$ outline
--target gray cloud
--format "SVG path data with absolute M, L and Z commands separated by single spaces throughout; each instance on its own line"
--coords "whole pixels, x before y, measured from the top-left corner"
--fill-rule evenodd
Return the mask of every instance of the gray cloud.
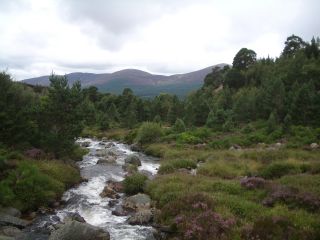
M 318 19 L 318 12 L 320 5 L 319 0 L 269 0 L 263 1 L 245 0 L 241 1 L 233 0 L 224 1 L 212 0 L 121 0 L 45 0 L 41 1 L 31 0 L 2 0 L 0 11 L 0 31 L 2 35 L 0 41 L 0 70 L 7 68 L 19 79 L 49 73 L 54 70 L 58 73 L 65 73 L 77 71 L 109 72 L 119 68 L 135 67 L 153 72 L 168 74 L 186 72 L 202 68 L 223 62 L 231 63 L 234 55 L 242 47 L 253 48 L 260 57 L 268 55 L 275 56 L 279 55 L 286 37 L 292 34 L 296 34 L 309 41 L 313 35 L 319 36 L 320 23 Z

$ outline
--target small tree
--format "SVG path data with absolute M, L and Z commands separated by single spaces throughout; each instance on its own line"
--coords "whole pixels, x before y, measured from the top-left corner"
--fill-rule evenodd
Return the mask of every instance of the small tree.
M 186 131 L 186 127 L 184 121 L 182 119 L 178 118 L 175 122 L 175 123 L 173 127 L 173 131 L 177 133 L 181 133 Z
M 163 135 L 163 132 L 161 127 L 160 124 L 152 122 L 143 122 L 138 131 L 137 136 L 135 140 L 137 143 L 144 144 L 155 142 Z
M 277 120 L 275 112 L 272 112 L 269 117 L 267 125 L 267 129 L 269 133 L 270 133 L 276 130 L 277 126 Z
M 235 56 L 233 60 L 233 67 L 239 70 L 245 70 L 249 68 L 249 66 L 256 62 L 256 53 L 252 50 L 246 48 L 242 48 Z

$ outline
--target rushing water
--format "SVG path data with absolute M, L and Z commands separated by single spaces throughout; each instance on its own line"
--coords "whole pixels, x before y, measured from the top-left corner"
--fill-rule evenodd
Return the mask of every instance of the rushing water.
M 90 145 L 87 147 L 90 151 L 83 159 L 79 164 L 82 177 L 89 180 L 82 183 L 78 186 L 67 191 L 63 194 L 63 199 L 66 203 L 62 209 L 58 209 L 55 215 L 50 216 L 50 220 L 55 219 L 62 221 L 69 213 L 74 212 L 79 213 L 85 220 L 89 224 L 106 229 L 111 234 L 111 239 L 118 240 L 133 240 L 152 239 L 152 228 L 147 226 L 131 225 L 127 224 L 127 217 L 111 215 L 114 208 L 108 206 L 108 202 L 112 199 L 99 197 L 108 180 L 122 181 L 125 177 L 125 173 L 122 167 L 125 158 L 129 155 L 134 154 L 138 154 L 142 164 L 139 168 L 139 171 L 143 170 L 155 175 L 159 166 L 157 159 L 130 150 L 129 146 L 121 143 L 113 142 L 103 142 L 87 138 L 76 141 L 80 144 L 85 142 Z M 99 158 L 96 154 L 99 149 L 106 149 L 110 150 L 116 154 L 116 164 L 97 164 Z M 120 204 L 124 196 L 121 193 Z M 44 220 L 41 224 L 44 225 Z

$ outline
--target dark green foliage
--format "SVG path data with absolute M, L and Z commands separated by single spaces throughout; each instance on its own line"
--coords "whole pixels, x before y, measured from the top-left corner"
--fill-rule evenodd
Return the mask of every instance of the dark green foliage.
M 271 163 L 260 172 L 260 176 L 264 178 L 269 179 L 278 178 L 285 175 L 292 174 L 300 173 L 301 171 L 301 170 L 300 166 L 294 164 L 288 163 L 282 163 L 278 162 L 280 163 Z
M 4 197 L 2 204 L 13 204 L 17 207 L 23 209 L 21 210 L 34 209 L 38 207 L 46 205 L 50 202 L 52 202 L 64 191 L 64 187 L 59 181 L 55 180 L 44 174 L 40 172 L 38 168 L 34 165 L 30 163 L 26 162 L 21 162 L 17 169 L 10 171 L 9 175 L 7 179 L 1 182 L 1 187 L 0 188 Z M 8 202 L 10 200 L 13 202 Z
M 250 65 L 254 64 L 256 61 L 256 53 L 252 50 L 246 48 L 242 48 L 235 56 L 233 60 L 233 67 L 239 70 L 244 70 L 248 69 Z
M 175 122 L 175 123 L 172 129 L 175 133 L 181 133 L 185 131 L 186 131 L 186 127 L 183 120 L 181 119 L 177 119 Z
M 159 139 L 163 134 L 162 128 L 161 127 L 158 123 L 148 122 L 143 122 L 138 131 L 137 136 L 135 140 L 137 143 L 146 144 L 155 142 L 159 140 Z
M 283 50 L 282 55 L 286 57 L 291 57 L 295 55 L 299 50 L 304 48 L 306 45 L 306 43 L 300 37 L 295 35 L 290 35 L 285 42 L 285 47 Z
M 160 165 L 159 172 L 161 174 L 163 174 L 171 173 L 178 169 L 186 169 L 190 170 L 191 169 L 195 169 L 197 166 L 195 162 L 195 161 L 187 159 L 177 159 L 173 160 L 170 160 Z
M 277 126 L 277 121 L 276 114 L 273 112 L 272 112 L 269 117 L 268 122 L 268 124 L 267 129 L 269 133 L 270 133 L 276 130 Z
M 147 176 L 144 175 L 139 173 L 136 173 L 132 175 L 125 178 L 125 180 L 123 181 L 125 193 L 131 195 L 136 194 L 143 191 L 144 186 L 147 179 Z
M 265 217 L 261 218 L 254 222 L 253 227 L 246 227 L 243 231 L 243 239 L 248 239 L 271 240 L 277 240 L 290 239 L 295 240 L 306 239 L 310 239 L 310 236 L 306 235 L 308 233 L 301 231 L 297 230 L 291 222 L 287 219 L 280 217 L 272 216 L 274 217 Z
M 201 139 L 199 137 L 195 136 L 191 133 L 187 132 L 184 132 L 180 134 L 177 138 L 177 142 L 183 144 L 194 144 L 201 143 Z
M 81 108 L 83 99 L 82 101 L 81 85 L 77 82 L 71 87 L 69 87 L 67 78 L 53 75 L 49 78 L 51 83 L 48 96 L 44 98 L 41 104 L 41 115 L 39 121 L 42 141 L 41 144 L 45 146 L 48 150 L 53 152 L 58 157 L 66 154 L 73 146 L 75 137 L 79 136 L 83 128 L 82 119 L 83 121 L 84 113 Z

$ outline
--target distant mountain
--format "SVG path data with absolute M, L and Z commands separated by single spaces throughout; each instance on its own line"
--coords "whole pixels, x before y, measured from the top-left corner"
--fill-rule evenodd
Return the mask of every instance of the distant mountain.
M 211 72 L 213 67 L 222 67 L 227 64 L 219 64 L 214 66 L 209 67 L 196 71 L 188 73 L 171 75 L 169 76 L 152 74 L 136 69 L 126 69 L 112 73 L 106 73 L 100 74 L 75 72 L 75 73 L 66 74 L 70 84 L 71 84 L 78 80 L 80 81 L 83 87 L 96 86 L 100 91 L 121 94 L 124 88 L 131 88 L 136 95 L 143 97 L 152 97 L 157 95 L 160 93 L 166 93 L 175 94 L 179 96 L 186 96 L 189 92 L 200 88 L 206 75 Z M 49 76 L 42 76 L 40 77 L 32 78 L 23 80 L 23 82 L 34 85 L 49 86 Z

